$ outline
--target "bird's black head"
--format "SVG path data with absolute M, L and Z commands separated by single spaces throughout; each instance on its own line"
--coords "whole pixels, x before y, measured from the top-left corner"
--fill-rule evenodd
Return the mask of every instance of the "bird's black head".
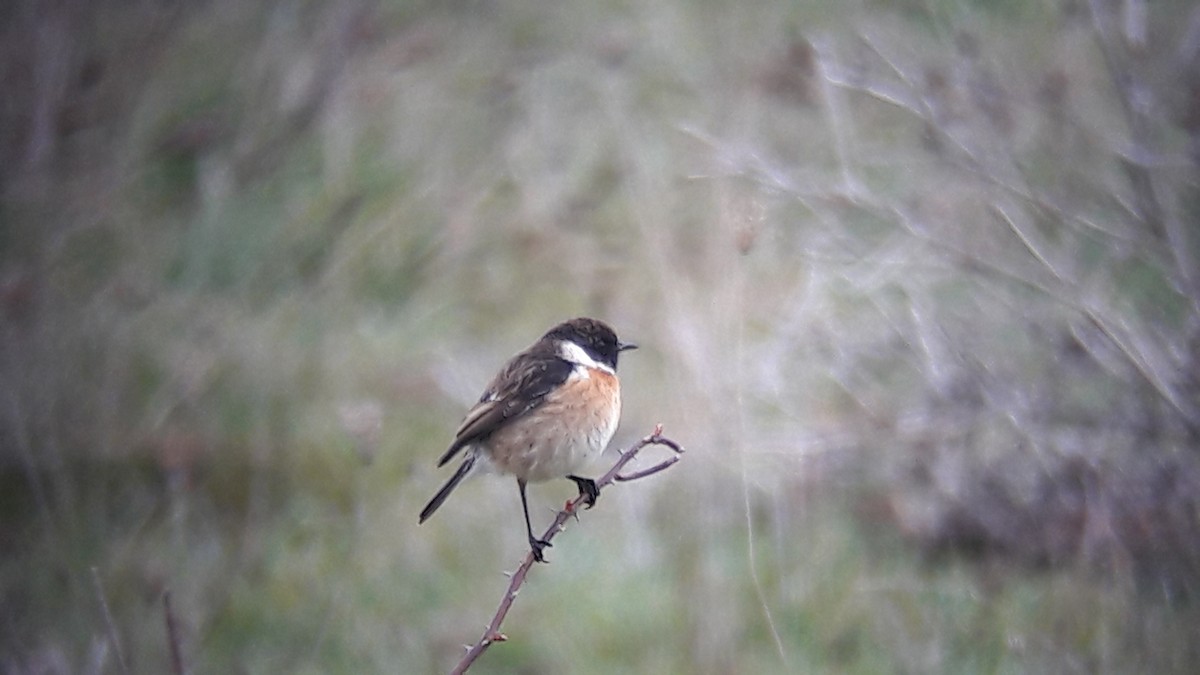
M 581 317 L 559 324 L 545 334 L 543 340 L 569 341 L 577 345 L 595 361 L 616 369 L 620 352 L 637 348 L 635 344 L 621 342 L 612 328 L 603 322 L 592 318 Z

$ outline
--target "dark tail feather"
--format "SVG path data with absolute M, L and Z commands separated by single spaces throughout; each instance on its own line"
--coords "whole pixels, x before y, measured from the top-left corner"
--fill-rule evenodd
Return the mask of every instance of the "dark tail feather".
M 438 459 L 437 466 L 439 467 L 443 466 L 451 460 L 466 444 L 461 440 L 457 440 L 453 443 L 452 443 L 442 456 Z
M 424 508 L 420 514 L 419 520 L 419 524 L 428 519 L 442 504 L 463 479 L 468 475 L 476 460 L 475 454 L 469 454 L 465 460 L 455 473 L 439 490 Z

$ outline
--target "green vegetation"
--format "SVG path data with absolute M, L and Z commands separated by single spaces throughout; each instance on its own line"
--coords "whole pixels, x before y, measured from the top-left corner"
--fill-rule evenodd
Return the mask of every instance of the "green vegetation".
M 415 514 L 445 476 L 433 467 L 461 414 L 501 362 L 558 320 L 581 313 L 603 317 L 643 348 L 621 362 L 626 410 L 617 446 L 663 425 L 689 452 L 671 472 L 612 489 L 548 550 L 503 626 L 511 641 L 491 649 L 475 667 L 485 673 L 1048 672 L 1192 672 L 1200 652 L 1200 81 L 1200 14 L 1190 2 L 1126 3 L 1125 14 L 1092 16 L 1087 2 L 718 3 L 520 2 L 41 3 L 20 0 L 0 12 L 0 663 L 4 672 L 170 672 L 163 599 L 169 591 L 184 662 L 192 673 L 443 672 L 484 628 L 524 547 L 516 491 L 507 479 L 474 480 L 421 528 Z M 531 490 L 539 519 L 575 490 L 567 481 Z

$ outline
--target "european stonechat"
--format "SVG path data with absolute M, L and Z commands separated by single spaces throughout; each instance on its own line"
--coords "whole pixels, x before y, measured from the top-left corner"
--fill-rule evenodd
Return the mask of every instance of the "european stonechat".
M 528 539 L 535 561 L 546 562 L 542 550 L 551 544 L 534 536 L 528 511 L 526 484 L 564 477 L 574 482 L 589 509 L 600 495 L 594 480 L 574 475 L 605 449 L 617 428 L 621 410 L 620 387 L 616 372 L 620 352 L 637 347 L 620 341 L 613 329 L 603 322 L 589 318 L 578 318 L 556 325 L 529 348 L 513 357 L 497 374 L 458 428 L 451 444 L 438 461 L 439 468 L 465 449 L 464 463 L 421 511 L 419 523 L 429 518 L 464 478 L 478 470 L 515 475 L 523 507 Z

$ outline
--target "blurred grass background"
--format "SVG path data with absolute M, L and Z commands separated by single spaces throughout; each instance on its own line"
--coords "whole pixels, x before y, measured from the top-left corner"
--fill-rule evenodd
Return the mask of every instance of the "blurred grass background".
M 503 628 L 512 640 L 489 651 L 475 669 L 487 673 L 694 672 L 1192 672 L 1200 651 L 1200 192 L 1200 10 L 1185 0 L 812 2 L 305 2 L 13 0 L 0 8 L 0 657 L 4 673 L 168 672 L 163 596 L 169 591 L 190 673 L 445 672 L 484 628 L 525 545 L 510 480 L 474 480 L 420 529 L 415 515 L 446 475 L 432 466 L 466 408 L 502 361 L 558 321 L 581 313 L 604 318 L 643 348 L 622 360 L 626 415 L 613 445 L 625 446 L 659 422 L 689 453 L 673 470 L 615 489 L 563 535 L 527 584 Z M 534 515 L 542 520 L 575 489 L 566 481 L 533 489 Z

